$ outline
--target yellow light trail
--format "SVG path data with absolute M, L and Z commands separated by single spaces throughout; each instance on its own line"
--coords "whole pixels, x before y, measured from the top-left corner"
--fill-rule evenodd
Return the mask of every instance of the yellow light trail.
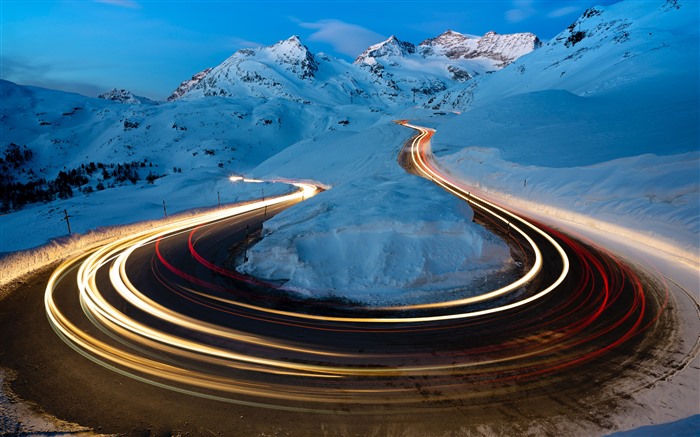
M 523 231 L 504 216 L 508 216 L 520 221 L 546 239 L 554 247 L 561 257 L 563 265 L 562 271 L 556 280 L 537 294 L 510 304 L 471 313 L 470 316 L 488 314 L 513 309 L 530 303 L 547 295 L 563 282 L 570 270 L 570 262 L 566 253 L 563 249 L 551 236 L 527 221 L 492 203 L 469 192 L 464 194 L 459 185 L 459 181 L 449 181 L 446 173 L 440 172 L 423 159 L 422 153 L 427 155 L 430 151 L 430 138 L 435 130 L 406 123 L 400 124 L 417 130 L 421 133 L 412 141 L 410 152 L 413 163 L 424 175 L 451 193 L 462 199 L 471 205 L 483 209 L 490 215 L 507 224 L 508 228 L 513 229 L 526 239 L 531 246 L 537 259 L 530 271 L 517 281 L 505 287 L 477 296 L 461 300 L 465 303 L 476 302 L 494 298 L 514 290 L 528 282 L 542 269 L 542 257 L 541 252 L 532 239 Z M 492 209 L 487 208 L 482 205 L 475 205 L 474 200 L 475 199 L 487 205 Z M 415 305 L 411 308 L 433 307 L 422 305 Z
M 136 251 L 181 233 L 267 207 L 309 199 L 325 188 L 311 183 L 284 181 L 298 187 L 296 192 L 235 206 L 180 220 L 112 242 L 84 256 L 66 261 L 54 271 L 46 287 L 45 306 L 50 324 L 60 337 L 76 351 L 105 367 L 139 380 L 189 394 L 251 405 L 269 405 L 235 399 L 237 395 L 261 396 L 272 399 L 299 402 L 339 403 L 338 395 L 347 396 L 356 404 L 394 403 L 399 404 L 414 402 L 408 397 L 396 397 L 412 393 L 413 389 L 355 385 L 334 390 L 312 385 L 282 383 L 256 378 L 246 379 L 241 374 L 270 375 L 277 377 L 308 378 L 312 380 L 344 381 L 350 378 L 383 378 L 413 376 L 436 377 L 462 375 L 479 378 L 488 376 L 495 366 L 503 372 L 518 371 L 518 362 L 529 358 L 535 365 L 546 366 L 559 360 L 550 356 L 571 340 L 533 335 L 524 344 L 536 344 L 537 348 L 523 347 L 512 353 L 479 356 L 475 359 L 454 361 L 447 358 L 426 364 L 410 364 L 412 355 L 344 352 L 291 342 L 226 327 L 183 314 L 149 297 L 130 280 L 126 265 Z M 278 317 L 348 324 L 378 324 L 407 325 L 468 319 L 502 312 L 526 305 L 548 294 L 562 283 L 569 270 L 569 261 L 560 244 L 532 224 L 489 202 L 463 190 L 424 158 L 430 151 L 430 130 L 405 123 L 420 132 L 411 143 L 410 150 L 413 163 L 422 174 L 447 190 L 507 225 L 530 245 L 535 258 L 532 266 L 521 278 L 506 286 L 468 298 L 414 305 L 383 307 L 381 311 L 407 312 L 426 309 L 444 309 L 453 311 L 444 314 L 425 316 L 401 316 L 349 317 L 307 313 L 271 308 L 214 295 L 201 290 L 190 291 L 211 301 L 272 315 L 271 324 Z M 515 218 L 547 240 L 562 257 L 562 270 L 555 281 L 533 295 L 507 304 L 470 311 L 458 310 L 454 308 L 491 300 L 518 290 L 531 282 L 541 271 L 543 262 L 541 250 L 528 234 L 513 223 Z M 55 298 L 58 285 L 76 270 L 78 298 L 86 318 L 115 343 L 102 340 L 80 328 L 63 313 Z M 106 271 L 112 290 L 130 306 L 175 329 L 169 333 L 126 314 L 110 302 L 98 285 L 98 273 Z M 444 399 L 462 399 L 470 396 L 461 392 L 457 384 L 454 393 L 445 394 Z M 225 347 L 194 340 L 202 337 L 235 345 Z M 260 183 L 264 181 L 231 175 L 230 181 Z M 357 365 L 356 360 L 375 360 Z M 186 332 L 190 339 L 174 332 Z M 205 393 L 201 390 L 212 390 L 219 394 Z M 302 411 L 308 409 L 277 407 Z

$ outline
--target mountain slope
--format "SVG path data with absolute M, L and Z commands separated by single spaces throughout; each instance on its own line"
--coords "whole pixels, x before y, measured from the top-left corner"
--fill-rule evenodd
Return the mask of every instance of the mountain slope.
M 191 77 L 191 78 L 184 81 L 175 89 L 167 99 L 167 101 L 173 101 L 178 99 L 181 97 L 196 85 L 210 72 L 211 72 L 212 68 L 208 68 L 196 74 Z
M 525 92 L 553 89 L 562 89 L 581 96 L 599 96 L 611 93 L 619 95 L 629 88 L 643 90 L 649 98 L 662 97 L 670 93 L 679 98 L 683 95 L 696 96 L 699 87 L 688 87 L 684 85 L 698 80 L 697 2 L 691 1 L 670 0 L 665 2 L 622 2 L 606 7 L 592 7 L 566 29 L 541 48 L 518 59 L 500 72 L 453 88 L 428 100 L 425 106 L 434 109 L 455 109 L 463 111 L 500 98 Z M 666 80 L 658 80 L 661 73 Z
M 698 88 L 699 66 L 700 14 L 698 2 L 658 1 L 654 2 L 621 2 L 606 8 L 593 8 L 543 48 L 521 58 L 496 74 L 474 80 L 469 86 L 458 86 L 436 98 L 431 104 L 432 109 L 459 109 L 463 113 L 440 125 L 433 141 L 442 162 L 470 183 L 503 196 L 568 220 L 581 220 L 592 226 L 682 253 L 685 260 L 697 260 L 697 244 L 700 231 L 700 210 L 697 199 L 700 194 L 700 155 L 697 148 L 700 143 L 700 92 Z

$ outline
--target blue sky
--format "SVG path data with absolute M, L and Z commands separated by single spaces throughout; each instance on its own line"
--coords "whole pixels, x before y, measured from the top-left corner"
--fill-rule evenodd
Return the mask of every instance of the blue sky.
M 324 52 L 351 61 L 369 45 L 379 42 L 393 34 L 402 40 L 418 43 L 449 29 L 464 33 L 481 35 L 492 29 L 498 33 L 533 32 L 545 41 L 560 32 L 590 6 L 612 4 L 618 0 L 482 0 L 424 1 L 414 0 L 392 1 L 249 1 L 77 0 L 49 1 L 19 0 L 0 0 L 0 77 L 17 83 L 70 91 L 93 96 L 114 87 L 131 89 L 135 94 L 162 100 L 184 80 L 203 69 L 217 65 L 240 48 L 271 44 L 297 34 L 313 53 Z

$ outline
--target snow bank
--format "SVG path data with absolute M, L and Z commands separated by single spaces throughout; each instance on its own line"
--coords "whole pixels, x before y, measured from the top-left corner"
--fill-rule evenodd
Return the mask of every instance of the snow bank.
M 468 206 L 426 180 L 405 173 L 395 161 L 404 139 L 412 132 L 387 120 L 364 132 L 331 134 L 298 143 L 265 162 L 252 173 L 261 177 L 271 178 L 280 173 L 294 177 L 304 175 L 333 185 L 332 189 L 278 215 L 264 224 L 263 239 L 249 251 L 249 261 L 240 269 L 258 277 L 286 281 L 286 286 L 314 296 L 336 295 L 366 303 L 379 305 L 445 299 L 456 290 L 463 295 L 479 292 L 474 279 L 502 272 L 511 265 L 509 251 L 505 244 L 472 222 L 472 211 Z
M 411 295 L 411 301 L 447 299 L 435 290 L 463 289 L 477 278 L 503 267 L 503 260 L 508 257 L 508 249 L 503 243 L 488 236 L 483 230 L 471 223 L 472 211 L 457 199 L 436 189 L 433 193 L 426 183 L 411 175 L 396 181 L 383 181 L 371 178 L 338 187 L 311 200 L 307 208 L 295 208 L 265 223 L 264 239 L 249 252 L 249 260 L 241 269 L 256 276 L 276 280 L 287 280 L 285 287 L 301 290 L 314 296 L 337 295 L 371 304 L 399 303 Z M 423 199 L 417 193 L 429 193 L 429 197 Z M 462 293 L 477 292 L 472 289 Z

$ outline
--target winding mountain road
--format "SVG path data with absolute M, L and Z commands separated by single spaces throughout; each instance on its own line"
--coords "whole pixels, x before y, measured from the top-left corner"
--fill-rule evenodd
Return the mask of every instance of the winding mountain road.
M 385 420 L 384 413 L 436 424 L 448 416 L 469 417 L 470 423 L 498 422 L 508 418 L 571 416 L 581 419 L 592 406 L 614 405 L 615 397 L 602 390 L 606 386 L 629 394 L 638 389 L 633 382 L 638 363 L 657 365 L 666 357 L 650 352 L 649 345 L 673 337 L 675 320 L 668 308 L 668 290 L 638 273 L 607 252 L 507 210 L 465 186 L 437 166 L 429 149 L 433 130 L 401 122 L 419 132 L 405 144 L 399 161 L 410 171 L 428 179 L 471 204 L 477 221 L 503 237 L 521 267 L 521 276 L 511 284 L 455 300 L 413 305 L 369 308 L 346 302 L 307 299 L 281 285 L 237 273 L 231 260 L 245 255 L 245 248 L 264 219 L 320 191 L 312 184 L 297 184 L 298 192 L 212 213 L 108 244 L 89 254 L 63 263 L 50 277 L 43 302 L 51 327 L 66 344 L 89 360 L 129 378 L 158 387 L 147 391 L 150 397 L 191 395 L 194 410 L 212 401 L 239 404 L 238 408 L 263 407 L 282 412 L 366 416 L 368 421 L 352 425 L 361 430 Z M 51 405 L 49 410 L 61 416 L 61 406 Z

